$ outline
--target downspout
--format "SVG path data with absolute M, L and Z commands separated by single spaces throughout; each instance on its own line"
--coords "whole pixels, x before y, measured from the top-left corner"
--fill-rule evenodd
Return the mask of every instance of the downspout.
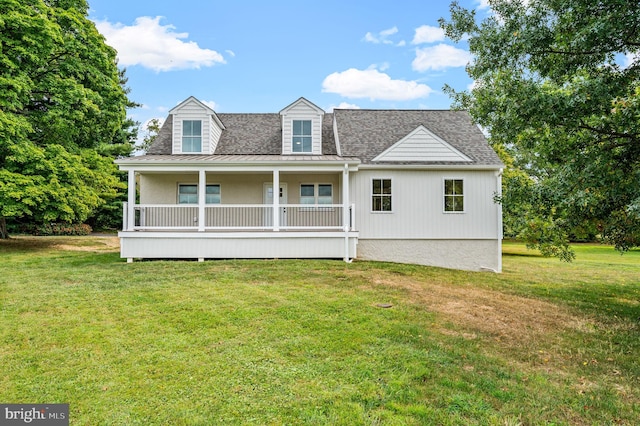
M 490 271 L 496 273 L 502 273 L 502 244 L 503 234 L 502 211 L 502 203 L 497 203 L 497 236 L 496 234 L 498 245 L 498 265 L 497 269 L 485 266 L 480 266 L 480 271 Z M 502 193 L 502 177 L 503 169 L 501 168 L 495 173 L 496 179 L 496 192 L 495 190 L 496 197 L 501 197 Z

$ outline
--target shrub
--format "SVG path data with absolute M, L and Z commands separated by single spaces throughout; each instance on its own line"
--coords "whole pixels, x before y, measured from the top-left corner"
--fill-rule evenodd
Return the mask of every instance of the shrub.
M 51 223 L 50 224 L 28 225 L 26 226 L 25 233 L 40 236 L 84 236 L 88 235 L 92 232 L 92 228 L 86 224 Z

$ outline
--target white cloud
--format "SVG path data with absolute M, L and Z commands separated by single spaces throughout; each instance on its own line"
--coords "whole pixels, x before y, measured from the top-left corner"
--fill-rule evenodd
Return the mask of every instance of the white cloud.
M 236 56 L 235 52 L 231 50 L 225 50 L 225 51 L 229 56 L 234 57 Z
M 352 68 L 345 71 L 332 73 L 324 79 L 322 86 L 322 92 L 335 93 L 348 98 L 367 98 L 373 100 L 385 100 L 404 101 L 427 97 L 433 90 L 429 86 L 412 81 L 400 80 L 393 80 L 390 76 L 375 69 L 360 70 Z
M 490 7 L 489 2 L 489 0 L 479 0 L 478 3 L 478 9 L 486 9 Z
M 145 16 L 136 18 L 135 23 L 129 26 L 119 23 L 113 24 L 106 21 L 96 21 L 96 26 L 100 33 L 104 35 L 108 44 L 118 51 L 119 64 L 123 66 L 139 65 L 159 72 L 183 69 L 194 69 L 225 63 L 223 56 L 214 50 L 202 48 L 194 41 L 187 41 L 189 33 L 177 33 L 173 25 L 161 25 L 159 16 L 154 18 Z
M 376 34 L 369 32 L 366 33 L 363 39 L 364 41 L 376 44 L 387 44 L 391 45 L 396 43 L 388 39 L 391 36 L 398 32 L 398 28 L 394 26 L 394 27 L 384 30 L 383 30 Z M 406 44 L 404 41 L 400 41 L 397 45 L 402 46 Z
M 640 52 L 636 52 L 638 53 L 627 53 L 624 57 L 622 65 L 622 69 L 626 69 L 630 67 L 636 62 L 640 61 Z
M 327 112 L 331 112 L 335 109 L 361 109 L 359 105 L 352 104 L 345 102 L 341 102 L 339 105 L 335 106 L 336 105 L 331 105 L 327 110 Z
M 465 66 L 471 61 L 472 57 L 469 52 L 446 44 L 437 44 L 439 45 L 416 49 L 416 57 L 412 63 L 412 68 L 416 71 L 441 70 L 452 67 L 461 67 Z
M 367 68 L 369 69 L 377 69 L 381 71 L 385 71 L 390 68 L 390 64 L 387 62 L 383 62 L 383 63 L 379 65 L 376 65 L 374 64 Z
M 152 117 L 154 118 L 150 118 L 144 121 L 143 125 L 141 126 L 141 130 L 145 132 L 148 126 L 151 122 L 153 120 L 157 120 L 160 128 L 161 127 L 162 127 L 166 118 L 167 117 Z
M 394 34 L 398 32 L 398 28 L 394 26 L 395 27 L 389 28 L 391 29 L 384 30 L 379 33 L 381 37 L 387 37 Z
M 432 42 L 443 41 L 445 37 L 444 31 L 440 28 L 427 25 L 423 25 L 417 28 L 416 28 L 414 37 L 411 44 L 434 43 Z
M 215 109 L 219 107 L 219 105 L 214 101 L 200 101 L 204 104 L 210 108 L 215 111 Z

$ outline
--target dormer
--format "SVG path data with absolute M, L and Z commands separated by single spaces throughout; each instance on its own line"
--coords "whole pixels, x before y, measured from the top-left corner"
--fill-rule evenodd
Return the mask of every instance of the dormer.
M 225 128 L 213 109 L 212 109 L 192 96 L 187 99 L 169 111 L 169 113 L 172 117 L 173 126 L 172 141 L 172 154 L 213 154 L 216 148 L 222 132 Z
M 302 97 L 279 112 L 282 118 L 282 155 L 322 155 L 322 123 L 324 114 L 323 110 Z

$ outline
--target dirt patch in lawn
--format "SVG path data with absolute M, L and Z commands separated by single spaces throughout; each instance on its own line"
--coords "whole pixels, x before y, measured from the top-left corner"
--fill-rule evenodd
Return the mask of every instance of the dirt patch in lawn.
M 95 237 L 88 237 L 81 243 L 74 239 L 73 241 L 67 240 L 62 240 L 58 243 L 54 243 L 54 247 L 63 250 L 74 251 L 97 252 L 101 252 L 106 251 L 110 252 L 119 250 L 119 240 L 117 236 L 105 236 Z
M 541 338 L 547 339 L 563 330 L 587 330 L 591 328 L 586 319 L 574 315 L 566 308 L 541 300 L 513 295 L 491 290 L 467 286 L 444 285 L 426 282 L 411 277 L 388 274 L 379 274 L 370 284 L 401 288 L 409 293 L 409 301 L 423 305 L 429 310 L 441 314 L 445 321 L 459 326 L 459 330 L 453 329 L 443 330 L 449 334 L 455 333 L 467 338 L 475 338 L 477 332 L 511 344 L 530 344 Z

